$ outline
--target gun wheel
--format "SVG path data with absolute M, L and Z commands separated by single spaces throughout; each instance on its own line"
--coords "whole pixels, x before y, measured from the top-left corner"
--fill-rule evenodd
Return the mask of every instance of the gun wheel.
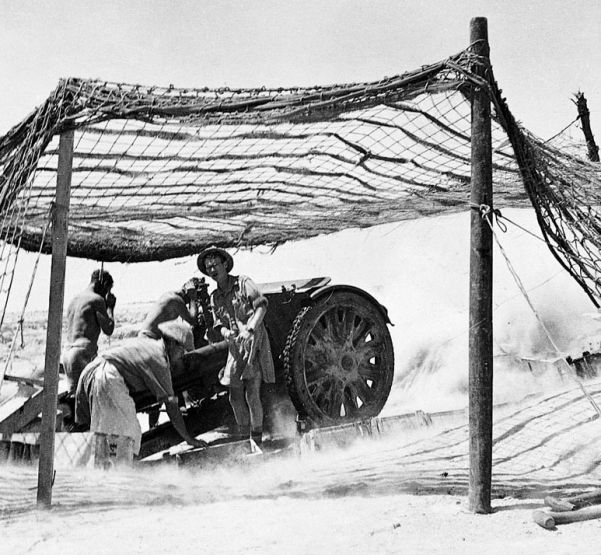
M 365 419 L 378 415 L 387 400 L 392 385 L 394 369 L 393 346 L 386 322 L 379 307 L 363 296 L 349 291 L 335 291 L 331 295 L 300 311 L 288 336 L 284 356 L 284 367 L 290 396 L 298 412 L 322 426 Z

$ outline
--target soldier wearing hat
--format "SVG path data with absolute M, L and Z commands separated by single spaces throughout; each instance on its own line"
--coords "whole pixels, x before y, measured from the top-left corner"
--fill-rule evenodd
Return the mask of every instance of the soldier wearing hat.
M 275 383 L 275 373 L 269 341 L 263 320 L 267 310 L 268 300 L 260 291 L 252 279 L 244 275 L 235 276 L 231 274 L 234 264 L 232 256 L 226 251 L 218 247 L 209 247 L 198 256 L 197 264 L 200 271 L 214 280 L 217 286 L 211 295 L 211 302 L 214 313 L 215 325 L 220 331 L 222 337 L 228 341 L 228 358 L 223 373 L 222 383 L 230 387 L 230 401 L 238 427 L 238 433 L 244 436 L 250 432 L 250 437 L 259 444 L 262 440 L 263 422 L 263 409 L 260 396 L 262 382 Z

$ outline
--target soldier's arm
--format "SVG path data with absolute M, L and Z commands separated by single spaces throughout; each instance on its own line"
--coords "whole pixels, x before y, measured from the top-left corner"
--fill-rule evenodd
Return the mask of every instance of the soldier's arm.
M 247 327 L 252 330 L 256 329 L 263 320 L 267 311 L 268 301 L 266 297 L 262 294 L 253 280 L 247 277 L 244 282 L 244 286 L 245 292 L 248 298 L 252 303 L 254 312 L 247 322 Z
M 197 309 L 195 301 L 191 303 L 190 310 L 183 300 L 178 297 L 177 301 L 173 302 L 173 305 L 175 309 L 176 316 L 179 316 L 193 327 L 197 324 Z
M 257 327 L 263 320 L 267 310 L 266 305 L 259 305 L 255 310 L 253 316 L 248 320 L 247 324 L 247 328 L 249 328 L 254 331 Z
M 193 447 L 205 447 L 208 445 L 204 441 L 196 439 L 189 434 L 178 405 L 177 397 L 173 396 L 166 399 L 165 404 L 167 413 L 172 424 L 183 440 Z
M 95 308 L 96 318 L 102 332 L 109 336 L 113 333 L 115 325 L 113 312 L 114 306 L 114 301 L 115 297 L 111 295 L 112 299 L 107 298 L 106 302 L 102 298 L 95 302 Z

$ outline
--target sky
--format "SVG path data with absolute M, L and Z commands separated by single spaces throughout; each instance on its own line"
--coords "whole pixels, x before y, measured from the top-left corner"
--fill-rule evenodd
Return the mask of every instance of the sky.
M 516 118 L 541 137 L 551 136 L 576 116 L 571 97 L 580 89 L 589 98 L 594 130 L 601 127 L 601 80 L 601 50 L 596 46 L 601 32 L 601 4 L 596 0 L 502 0 L 496 1 L 408 0 L 301 0 L 221 1 L 191 0 L 169 1 L 145 0 L 55 0 L 51 2 L 0 0 L 0 72 L 4 86 L 0 88 L 0 133 L 4 133 L 43 101 L 62 77 L 98 78 L 110 81 L 180 87 L 237 87 L 315 85 L 373 80 L 413 70 L 456 53 L 469 45 L 469 20 L 476 16 L 488 17 L 492 64 L 498 81 Z
M 426 0 L 230 1 L 85 0 L 44 2 L 0 0 L 0 133 L 4 133 L 44 100 L 62 77 L 79 77 L 148 85 L 184 87 L 251 87 L 304 86 L 375 80 L 409 71 L 445 58 L 468 46 L 470 19 L 479 15 L 488 19 L 491 59 L 496 78 L 516 119 L 541 138 L 552 136 L 576 117 L 573 94 L 582 90 L 588 99 L 593 130 L 601 140 L 601 51 L 597 46 L 601 31 L 601 3 L 597 0 L 562 0 L 442 1 Z M 270 256 L 260 250 L 238 256 L 237 269 L 263 282 L 324 274 L 378 291 L 378 276 L 400 266 L 386 260 L 422 256 L 419 285 L 409 284 L 414 299 L 426 299 L 438 285 L 436 279 L 453 267 L 459 289 L 466 286 L 468 244 L 463 232 L 444 219 L 433 223 L 406 223 L 388 228 L 301 243 Z M 196 268 L 193 259 L 146 265 L 110 265 L 119 302 L 153 300 L 165 289 L 179 287 Z M 97 263 L 69 259 L 64 295 L 68 298 L 84 285 Z M 419 314 L 420 304 L 407 297 L 392 296 L 401 320 Z M 540 264 L 541 274 L 532 276 L 532 288 L 551 278 L 560 270 L 552 264 Z M 47 297 L 38 291 L 31 295 L 31 309 L 47 307 Z M 40 269 L 40 283 L 48 284 L 49 264 L 45 256 Z M 437 253 L 448 244 L 457 256 L 424 256 L 425 252 Z M 23 269 L 14 287 L 25 288 L 30 274 Z M 526 272 L 533 251 L 520 251 Z M 351 256 L 358 244 L 363 244 L 363 258 Z M 376 250 L 385 238 L 389 239 L 387 252 Z M 23 254 L 23 261 L 31 265 L 33 256 Z M 405 315 L 402 307 L 408 304 L 413 308 Z M 390 291 L 395 289 L 394 280 L 389 276 Z M 581 307 L 582 293 L 574 292 Z M 525 217 L 535 231 L 534 219 Z M 315 256 L 316 249 L 330 254 Z M 402 277 L 411 281 L 411 271 Z M 537 246 L 536 258 L 544 247 Z

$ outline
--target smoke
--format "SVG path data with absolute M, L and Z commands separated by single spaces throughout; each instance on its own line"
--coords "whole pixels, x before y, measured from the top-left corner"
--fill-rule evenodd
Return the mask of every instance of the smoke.
M 246 274 L 258 282 L 329 276 L 334 284 L 350 284 L 364 289 L 385 306 L 394 325 L 390 329 L 395 351 L 395 382 L 384 413 L 418 409 L 431 411 L 465 407 L 467 400 L 469 319 L 469 213 L 464 213 L 382 225 L 367 229 L 356 229 L 282 245 L 273 252 L 265 248 L 235 252 L 234 272 Z M 497 235 L 535 310 L 535 314 L 515 282 L 501 251 L 495 247 L 493 295 L 495 391 L 502 399 L 514 392 L 521 394 L 525 383 L 529 389 L 544 386 L 542 375 L 547 371 L 550 382 L 558 371 L 552 360 L 567 355 L 578 357 L 584 351 L 597 351 L 600 346 L 600 323 L 584 314 L 594 310 L 589 300 L 572 279 L 559 265 L 543 242 L 512 224 L 504 234 L 496 227 Z M 138 303 L 151 301 L 197 271 L 194 256 L 170 262 L 126 265 L 108 264 L 107 269 L 115 278 L 115 293 L 119 297 L 116 313 L 118 324 L 126 316 L 119 303 Z M 65 298 L 78 291 L 89 276 L 89 263 L 70 260 Z M 533 210 L 503 210 L 509 219 L 537 234 L 538 230 Z M 290 427 L 286 414 L 276 417 L 284 428 Z M 33 298 L 48 298 L 46 292 Z M 153 280 L 144 279 L 153 274 Z

